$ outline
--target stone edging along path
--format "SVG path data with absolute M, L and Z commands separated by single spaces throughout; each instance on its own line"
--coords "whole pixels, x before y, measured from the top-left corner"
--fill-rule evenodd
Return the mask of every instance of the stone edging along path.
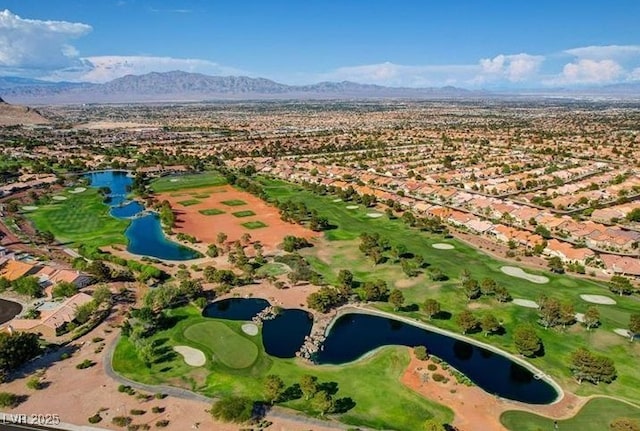
M 413 320 L 409 318 L 378 310 L 359 306 L 349 305 L 339 309 L 333 319 L 325 329 L 325 336 L 327 336 L 335 323 L 341 316 L 351 313 L 358 313 L 384 317 L 399 321 L 436 333 L 467 342 L 493 352 L 509 359 L 521 365 L 552 386 L 559 395 L 550 405 L 560 402 L 564 397 L 564 391 L 558 383 L 541 370 L 520 357 L 483 342 L 462 335 L 451 331 L 447 330 L 419 321 Z M 369 353 L 361 357 L 352 362 L 356 362 L 365 357 L 369 356 Z

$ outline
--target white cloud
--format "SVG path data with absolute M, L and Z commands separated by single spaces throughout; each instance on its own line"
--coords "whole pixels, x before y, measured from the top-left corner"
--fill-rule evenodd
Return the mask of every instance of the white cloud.
M 636 57 L 640 57 L 640 45 L 604 45 L 602 46 L 592 46 L 582 47 L 565 50 L 564 53 L 574 56 L 581 59 L 604 60 L 621 60 L 630 59 Z
M 181 59 L 169 57 L 139 56 L 95 56 L 82 59 L 83 63 L 82 67 L 71 68 L 55 71 L 49 74 L 45 79 L 56 80 L 81 81 L 99 83 L 106 82 L 127 75 L 139 75 L 154 72 L 165 72 L 177 70 L 212 75 L 237 75 L 242 74 L 247 75 L 247 73 L 238 69 L 227 67 L 214 62 L 198 59 Z
M 8 10 L 0 11 L 0 68 L 15 69 L 49 69 L 67 67 L 77 64 L 78 51 L 67 42 L 71 40 L 83 36 L 92 30 L 91 26 L 81 23 L 74 23 L 63 21 L 48 21 L 24 19 Z
M 474 79 L 478 82 L 484 82 L 492 80 L 506 79 L 511 82 L 520 82 L 525 81 L 536 75 L 540 67 L 544 60 L 543 56 L 525 54 L 525 53 L 511 55 L 505 55 L 501 54 L 491 59 L 488 58 L 480 60 L 481 73 Z
M 548 84 L 566 84 L 570 85 L 611 83 L 625 78 L 626 73 L 620 64 L 612 60 L 603 60 L 581 59 L 571 63 L 565 64 L 561 74 L 548 82 Z

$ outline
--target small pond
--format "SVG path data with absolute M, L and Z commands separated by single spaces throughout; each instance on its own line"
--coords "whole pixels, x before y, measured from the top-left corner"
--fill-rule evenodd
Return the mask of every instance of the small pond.
M 424 345 L 430 353 L 442 359 L 464 374 L 481 388 L 490 393 L 501 397 L 532 404 L 548 404 L 557 399 L 558 395 L 554 387 L 541 379 L 537 379 L 530 370 L 504 356 L 461 340 L 427 330 L 389 318 L 357 313 L 351 313 L 341 316 L 333 325 L 321 350 L 315 359 L 321 364 L 344 364 L 355 360 L 379 347 L 387 345 L 398 345 L 411 346 Z
M 196 258 L 200 256 L 196 251 L 168 240 L 163 233 L 159 218 L 153 213 L 144 214 L 145 207 L 137 201 L 127 201 L 128 187 L 133 181 L 124 171 L 99 171 L 84 174 L 90 181 L 91 188 L 109 187 L 111 191 L 106 202 L 111 208 L 111 216 L 118 218 L 131 219 L 131 223 L 125 232 L 128 242 L 127 251 L 136 254 L 170 260 L 187 260 Z

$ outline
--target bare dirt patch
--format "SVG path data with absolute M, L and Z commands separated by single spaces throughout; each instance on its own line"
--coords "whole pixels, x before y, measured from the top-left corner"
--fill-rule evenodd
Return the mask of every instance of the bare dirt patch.
M 197 349 L 187 346 L 174 346 L 173 349 L 182 356 L 184 360 L 187 365 L 198 367 L 205 365 L 206 361 L 206 358 L 203 352 Z
M 252 195 L 228 186 L 221 186 L 196 190 L 202 194 L 211 194 L 206 198 L 202 198 L 199 203 L 184 207 L 178 204 L 182 199 L 169 193 L 159 194 L 157 199 L 169 201 L 177 216 L 177 221 L 174 229 L 175 233 L 185 233 L 196 237 L 205 244 L 211 244 L 216 243 L 218 233 L 222 232 L 226 234 L 228 242 L 240 240 L 243 234 L 250 233 L 252 241 L 260 241 L 266 250 L 276 250 L 277 245 L 281 243 L 285 236 L 292 235 L 309 239 L 316 238 L 321 235 L 300 225 L 285 222 L 281 220 L 278 210 Z M 249 210 L 256 214 L 238 218 L 230 212 L 226 212 L 213 217 L 200 213 L 208 209 L 225 207 L 223 202 L 233 202 L 240 201 L 247 203 L 242 205 L 242 210 Z M 250 222 L 261 222 L 269 227 L 264 229 L 251 229 L 242 225 Z M 182 193 L 189 193 L 189 190 L 183 190 Z
M 507 266 L 502 266 L 501 271 L 505 274 L 514 277 L 519 278 L 538 284 L 545 284 L 549 282 L 549 279 L 546 277 L 527 273 L 519 267 Z
M 614 305 L 617 303 L 614 299 L 607 296 L 601 295 L 597 295 L 583 294 L 579 296 L 581 297 L 580 298 L 585 301 L 591 303 L 603 305 Z

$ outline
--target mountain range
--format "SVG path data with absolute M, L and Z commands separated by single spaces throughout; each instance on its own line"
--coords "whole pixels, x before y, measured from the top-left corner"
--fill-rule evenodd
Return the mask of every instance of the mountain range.
M 377 98 L 456 98 L 473 96 L 476 92 L 453 87 L 431 88 L 405 88 L 363 84 L 346 81 L 340 82 L 323 82 L 316 84 L 299 86 L 282 84 L 263 78 L 254 78 L 242 76 L 214 76 L 178 71 L 160 73 L 154 72 L 142 75 L 129 75 L 101 84 L 64 82 L 55 82 L 13 77 L 0 77 L 0 95 L 10 103 L 35 104 L 98 103 L 168 102 L 185 101 L 268 99 L 354 99 Z
M 349 81 L 335 82 L 325 82 L 309 85 L 287 85 L 267 79 L 242 76 L 215 76 L 179 71 L 161 73 L 155 72 L 142 75 L 129 75 L 101 84 L 69 82 L 58 82 L 12 77 L 0 77 L 0 96 L 11 103 L 34 105 L 44 104 L 108 103 L 165 102 L 210 101 L 214 100 L 309 99 L 451 99 L 501 97 L 591 97 L 595 98 L 640 99 L 640 83 L 621 84 L 595 87 L 516 90 L 475 91 L 454 87 L 406 88 L 354 83 Z

